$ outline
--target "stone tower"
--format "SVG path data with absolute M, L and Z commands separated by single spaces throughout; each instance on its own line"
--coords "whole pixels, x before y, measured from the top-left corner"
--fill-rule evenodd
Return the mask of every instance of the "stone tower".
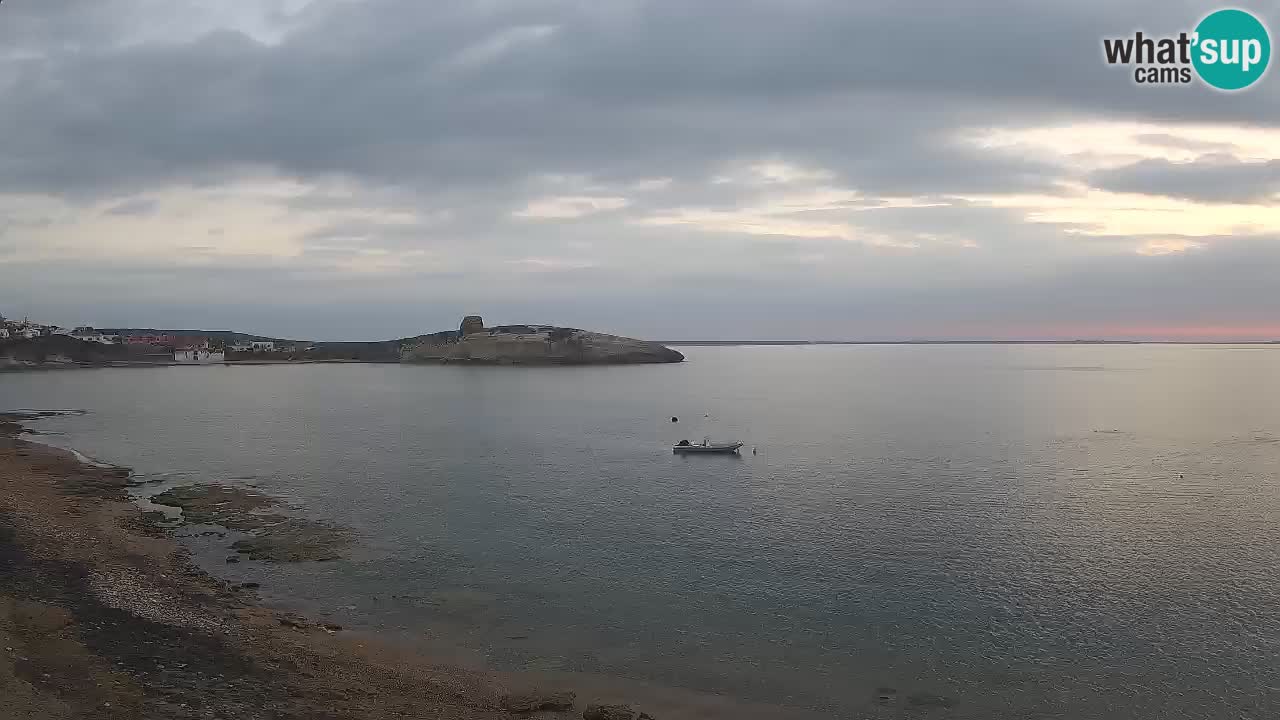
M 484 331 L 484 324 L 481 316 L 475 315 L 469 315 L 464 317 L 460 325 L 459 332 L 460 336 L 464 336 Z

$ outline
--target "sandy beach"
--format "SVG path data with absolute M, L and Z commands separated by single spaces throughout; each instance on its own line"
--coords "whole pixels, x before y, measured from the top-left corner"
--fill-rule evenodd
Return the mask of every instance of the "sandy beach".
M 259 607 L 253 590 L 222 581 L 196 568 L 187 551 L 127 498 L 128 470 L 87 464 L 72 453 L 22 439 L 21 418 L 0 416 L 0 697 L 6 699 L 0 717 L 19 718 L 442 718 L 579 717 L 589 704 L 625 702 L 658 718 L 780 717 L 801 715 L 761 706 L 745 706 L 726 698 L 591 676 L 496 672 L 433 661 L 406 644 Z M 516 713 L 505 710 L 509 694 L 575 692 L 572 708 L 557 712 Z

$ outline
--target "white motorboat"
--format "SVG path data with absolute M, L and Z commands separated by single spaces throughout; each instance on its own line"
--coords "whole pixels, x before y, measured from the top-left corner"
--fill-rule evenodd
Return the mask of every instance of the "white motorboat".
M 738 442 L 734 442 L 716 443 L 704 438 L 701 443 L 694 444 L 684 440 L 673 446 L 673 453 L 720 453 L 724 454 L 737 453 L 744 443 Z

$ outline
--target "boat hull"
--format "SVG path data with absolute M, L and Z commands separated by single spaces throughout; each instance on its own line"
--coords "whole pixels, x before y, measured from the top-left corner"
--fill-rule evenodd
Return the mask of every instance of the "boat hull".
M 744 443 L 733 443 L 726 445 L 712 445 L 708 446 L 698 445 L 673 446 L 673 453 L 682 454 L 704 453 L 715 454 L 736 454 Z

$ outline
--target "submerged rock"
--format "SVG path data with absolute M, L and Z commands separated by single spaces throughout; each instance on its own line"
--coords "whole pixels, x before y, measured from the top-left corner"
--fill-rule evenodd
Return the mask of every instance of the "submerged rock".
M 175 488 L 151 497 L 153 503 L 182 508 L 184 522 L 217 525 L 250 534 L 250 537 L 236 541 L 231 548 L 251 559 L 272 562 L 295 562 L 331 560 L 341 558 L 341 552 L 350 542 L 350 532 L 326 523 L 262 511 L 279 504 L 275 499 L 250 489 L 225 485 L 210 484 Z M 238 557 L 232 556 L 226 562 L 239 562 Z
M 908 704 L 915 707 L 928 708 L 942 708 L 940 709 L 952 708 L 955 704 L 955 700 L 952 698 L 925 692 L 920 692 L 908 696 L 907 700 Z
M 246 555 L 251 559 L 272 562 L 296 562 L 337 560 L 341 557 L 341 550 L 350 542 L 346 533 L 338 529 L 319 523 L 291 518 L 286 518 L 258 530 L 254 536 L 236 541 L 231 545 L 233 549 Z
M 297 629 L 308 629 L 312 624 L 306 619 L 300 616 L 292 615 L 282 615 L 278 617 L 278 621 L 281 625 Z
M 589 705 L 583 713 L 583 720 L 654 720 L 654 718 L 646 713 L 636 711 L 628 705 Z
M 570 691 L 543 693 L 538 692 L 506 695 L 502 698 L 501 703 L 502 708 L 511 712 L 528 713 L 542 711 L 559 711 L 568 710 L 572 708 L 576 699 L 575 693 Z

